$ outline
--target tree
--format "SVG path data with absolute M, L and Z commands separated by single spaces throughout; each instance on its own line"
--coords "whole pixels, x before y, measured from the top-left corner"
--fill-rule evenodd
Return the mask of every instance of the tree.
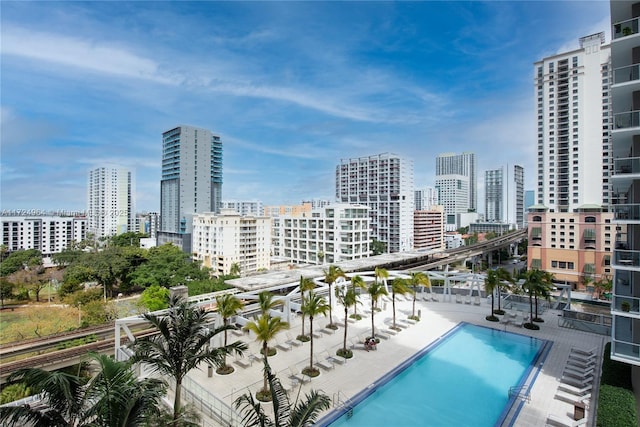
M 329 314 L 330 322 L 328 327 L 336 330 L 337 326 L 333 324 L 332 317 L 332 287 L 339 278 L 346 279 L 346 275 L 339 267 L 334 265 L 330 265 L 328 270 L 323 270 L 325 276 L 324 279 L 325 283 L 328 285 L 329 305 Z
M 241 269 L 239 263 L 235 262 L 231 264 L 230 269 L 230 275 L 239 277 L 241 273 Z
M 338 350 L 336 354 L 343 357 L 348 358 L 352 357 L 352 352 L 347 347 L 348 314 L 348 309 L 358 303 L 356 295 L 354 290 L 345 286 L 344 287 L 336 288 L 335 293 L 337 300 L 343 305 L 344 309 L 344 324 L 343 347 L 342 349 Z
M 244 305 L 240 299 L 231 294 L 224 294 L 216 297 L 217 312 L 223 318 L 223 325 L 228 326 L 230 318 L 238 314 L 242 309 Z M 232 371 L 234 369 L 226 364 L 226 353 L 223 356 L 223 364 L 219 369 L 220 373 Z M 224 333 L 224 346 L 227 347 L 228 332 L 225 328 Z
M 309 294 L 304 298 L 304 302 L 302 308 L 303 315 L 306 314 L 309 316 L 310 330 L 310 362 L 308 370 L 308 374 L 312 374 L 314 372 L 313 363 L 313 350 L 314 346 L 313 327 L 313 320 L 315 316 L 328 313 L 329 307 L 324 297 L 318 295 L 312 291 L 309 291 Z M 314 376 L 313 374 L 308 376 Z
M 43 405 L 26 405 L 10 407 L 0 407 L 0 421 L 6 422 L 8 426 L 61 427 L 118 426 L 131 426 L 142 425 L 149 419 L 160 403 L 165 391 L 165 385 L 159 380 L 147 378 L 139 380 L 128 362 L 119 362 L 106 355 L 98 355 L 93 353 L 89 356 L 98 363 L 100 369 L 96 375 L 87 382 L 83 377 L 59 371 L 50 372 L 36 368 L 22 369 L 9 376 L 9 381 L 18 381 L 26 385 L 33 392 L 42 396 Z
M 499 280 L 498 275 L 496 271 L 490 268 L 487 272 L 484 282 L 485 292 L 491 296 L 491 311 L 489 316 L 486 316 L 486 320 L 495 322 L 499 320 L 494 314 L 494 299 L 495 293 L 498 288 Z
M 535 283 L 534 292 L 535 312 L 535 316 L 532 321 L 539 322 L 544 322 L 544 320 L 538 316 L 538 298 L 541 297 L 547 299 L 551 296 L 551 290 L 553 286 L 553 274 L 546 271 L 542 271 L 540 276 L 540 280 Z
M 498 308 L 496 312 L 498 314 L 504 314 L 504 312 L 501 308 L 501 297 L 502 291 L 509 291 L 512 287 L 514 283 L 514 279 L 510 272 L 506 269 L 500 266 L 496 271 L 497 276 L 498 280 L 497 286 L 498 296 Z
M 418 286 L 423 286 L 427 288 L 431 288 L 431 283 L 428 274 L 421 272 L 412 272 L 410 275 L 409 284 L 413 289 L 412 312 L 411 318 L 415 320 L 420 320 L 415 314 L 415 308 L 417 289 Z
M 371 251 L 373 256 L 382 254 L 386 252 L 386 244 L 383 242 L 377 240 L 377 239 L 373 238 L 370 244 Z
M 399 278 L 395 278 L 392 282 L 391 286 L 392 294 L 392 303 L 393 319 L 392 328 L 397 330 L 398 328 L 396 324 L 396 308 L 395 303 L 396 297 L 395 299 L 396 294 L 404 295 L 410 292 L 410 290 L 407 284 L 405 279 Z
M 152 285 L 144 290 L 140 296 L 139 303 L 149 311 L 156 311 L 168 308 L 169 305 L 170 293 L 169 289 L 158 285 Z
M 367 290 L 371 298 L 371 337 L 375 337 L 375 326 L 374 317 L 376 309 L 378 299 L 382 296 L 388 294 L 383 284 L 376 280 L 371 283 Z
M 356 288 L 361 289 L 366 289 L 366 284 L 364 280 L 361 276 L 357 275 L 351 278 L 351 287 L 353 290 L 356 297 L 357 299 L 358 293 L 356 292 Z M 354 312 L 352 316 L 350 316 L 358 320 L 362 317 L 357 314 L 357 307 L 355 303 L 354 306 Z
M 267 426 L 286 427 L 309 427 L 314 425 L 321 412 L 329 408 L 331 402 L 329 397 L 318 391 L 310 391 L 302 402 L 295 402 L 293 408 L 286 392 L 278 379 L 272 372 L 267 360 L 264 358 L 264 376 L 268 381 L 270 393 L 269 397 L 272 404 L 275 419 L 271 420 L 260 404 L 256 402 L 251 394 L 245 394 L 237 398 L 234 402 L 235 407 L 243 413 L 242 425 L 246 427 L 263 427 Z
M 543 279 L 543 271 L 536 269 L 531 269 L 526 272 L 525 277 L 525 282 L 523 283 L 523 287 L 529 298 L 530 310 L 529 321 L 523 324 L 526 329 L 538 330 L 539 326 L 533 323 L 534 319 L 533 302 L 534 297 L 539 290 L 540 285 Z
M 4 277 L 16 272 L 17 271 L 34 267 L 42 266 L 42 253 L 35 249 L 29 249 L 25 250 L 20 250 L 12 252 L 0 263 L 0 276 Z
M 308 337 L 305 333 L 305 317 L 307 314 L 307 310 L 305 310 L 305 304 L 306 300 L 303 292 L 309 292 L 315 288 L 315 284 L 311 278 L 304 278 L 301 274 L 299 285 L 299 289 L 301 296 L 301 310 L 302 314 L 301 331 L 301 335 L 297 338 L 302 341 L 307 341 Z
M 274 339 L 277 333 L 289 328 L 289 324 L 283 321 L 278 317 L 272 317 L 265 313 L 264 313 L 255 321 L 248 322 L 244 329 L 254 332 L 256 336 L 256 340 L 262 342 L 262 349 L 261 351 L 265 360 L 267 359 L 269 351 L 268 342 Z M 265 373 L 264 378 L 264 384 L 260 394 L 264 395 L 270 391 L 267 387 L 267 377 Z
M 270 311 L 276 307 L 282 304 L 282 302 L 278 300 L 274 299 L 274 295 L 267 291 L 263 291 L 258 294 L 258 303 L 260 310 L 262 314 L 270 316 Z
M 12 298 L 15 285 L 4 277 L 0 278 L 0 279 L 0 307 L 4 307 L 4 303 L 5 299 Z
M 140 239 L 148 237 L 147 234 L 138 232 L 126 232 L 117 235 L 111 236 L 109 240 L 109 245 L 112 246 L 127 247 L 127 246 L 139 248 L 140 246 Z
M 167 244 L 149 249 L 146 253 L 144 261 L 129 274 L 129 280 L 136 285 L 145 288 L 154 284 L 169 288 L 174 286 L 183 285 L 188 285 L 191 281 L 200 280 L 205 280 L 209 278 L 209 273 L 207 269 L 201 269 L 199 263 L 190 260 L 190 256 L 179 248 L 171 244 Z
M 175 393 L 173 411 L 173 426 L 177 427 L 181 406 L 182 381 L 188 372 L 203 362 L 219 367 L 224 361 L 224 355 L 234 352 L 241 355 L 247 348 L 246 344 L 237 341 L 227 346 L 216 348 L 209 345 L 212 338 L 230 327 L 226 326 L 212 330 L 207 327 L 210 322 L 208 314 L 203 308 L 197 307 L 182 298 L 172 297 L 166 315 L 156 315 L 152 313 L 143 314 L 144 318 L 158 330 L 158 334 L 137 339 L 133 346 L 134 354 L 132 358 L 132 362 L 147 363 L 153 371 L 171 377 L 175 382 Z

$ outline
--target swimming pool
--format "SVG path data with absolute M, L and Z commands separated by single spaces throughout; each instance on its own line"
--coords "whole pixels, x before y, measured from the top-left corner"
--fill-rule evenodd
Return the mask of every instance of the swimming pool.
M 443 426 L 472 427 L 494 426 L 504 418 L 514 400 L 509 398 L 509 389 L 514 386 L 522 386 L 534 367 L 547 352 L 542 350 L 551 344 L 546 341 L 521 335 L 465 323 L 461 323 L 432 344 L 379 380 L 371 387 L 355 396 L 349 403 L 352 410 L 346 408 L 333 412 L 320 421 L 319 425 L 334 427 L 409 426 Z

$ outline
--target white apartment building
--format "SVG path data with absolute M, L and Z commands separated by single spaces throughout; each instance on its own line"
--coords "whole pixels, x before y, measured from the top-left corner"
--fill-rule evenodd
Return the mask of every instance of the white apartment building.
M 519 165 L 514 165 L 514 186 L 515 216 L 515 220 L 516 226 L 520 229 L 524 228 L 525 224 L 525 196 L 524 185 L 525 179 L 524 168 Z
M 613 216 L 608 210 L 611 199 L 610 173 L 613 168 L 611 144 L 609 140 L 612 114 L 610 93 L 611 85 L 610 46 L 605 44 L 604 33 L 597 33 L 579 39 L 579 48 L 542 59 L 534 64 L 537 120 L 537 204 L 529 208 L 528 219 L 529 240 L 528 255 L 528 267 L 541 269 L 553 273 L 556 280 L 565 282 L 577 289 L 584 288 L 585 283 L 604 279 L 612 274 L 610 262 L 615 230 L 611 223 Z
M 503 168 L 485 171 L 485 218 L 487 222 L 504 222 L 506 219 L 505 204 L 506 200 L 506 189 Z
M 156 239 L 159 226 L 159 214 L 156 212 L 149 212 L 147 213 L 142 213 L 137 215 L 137 230 L 138 232 L 146 234 L 149 238 Z
M 242 275 L 270 269 L 271 218 L 265 217 L 242 216 L 232 209 L 222 209 L 220 214 L 210 213 L 195 214 L 193 218 L 192 249 L 193 260 L 202 261 L 202 266 L 210 268 L 216 276 L 230 274 L 233 264 L 238 264 Z
M 436 189 L 438 193 L 439 204 L 444 207 L 445 219 L 445 231 L 454 231 L 463 226 L 458 220 L 458 214 L 463 214 L 470 211 L 469 197 L 470 185 L 470 181 L 468 176 L 460 175 L 440 175 L 436 177 Z
M 614 276 L 613 281 L 613 295 L 611 310 L 613 316 L 611 358 L 615 360 L 635 365 L 633 375 L 637 375 L 637 366 L 640 366 L 640 191 L 640 82 L 640 3 L 629 1 L 610 1 L 612 27 L 611 58 L 612 71 L 611 78 L 612 107 L 614 122 L 611 133 L 614 157 L 612 201 L 616 231 L 613 259 Z
M 49 257 L 53 254 L 61 252 L 66 249 L 70 248 L 72 243 L 78 243 L 87 238 L 88 220 L 83 217 L 40 216 L 36 217 L 0 217 L 2 224 L 2 243 L 10 251 L 33 249 L 40 251 L 44 257 Z
M 116 166 L 104 166 L 90 170 L 88 174 L 87 199 L 87 215 L 89 231 L 96 237 L 106 237 L 129 232 L 136 231 L 135 204 L 135 186 L 133 172 L 127 168 Z
M 444 230 L 444 207 L 437 205 L 433 205 L 428 209 L 414 211 L 414 249 L 445 249 Z
M 435 188 L 427 186 L 419 189 L 415 189 L 415 210 L 417 211 L 430 210 L 433 206 L 438 205 L 438 194 Z
M 162 163 L 160 225 L 158 236 L 158 244 L 171 243 L 178 245 L 186 252 L 190 252 L 193 215 L 206 212 L 218 213 L 221 205 L 222 183 L 222 155 L 223 145 L 220 137 L 209 130 L 190 126 L 182 125 L 162 133 Z
M 365 157 L 342 159 L 336 169 L 336 198 L 339 202 L 344 203 L 365 205 L 369 207 L 371 237 L 385 244 L 388 253 L 408 251 L 413 248 L 413 222 L 415 205 L 413 161 L 391 153 L 384 153 Z
M 264 216 L 264 206 L 262 202 L 257 200 L 223 200 L 221 203 L 221 209 L 234 209 L 238 213 L 243 216 Z
M 436 159 L 436 180 L 441 176 L 450 176 L 461 175 L 467 178 L 468 183 L 467 194 L 468 200 L 466 209 L 473 211 L 477 211 L 477 178 L 476 157 L 475 153 L 468 152 L 464 152 L 460 154 L 450 153 L 443 153 L 438 155 Z M 446 202 L 440 199 L 439 204 L 445 205 L 445 214 L 451 214 L 460 212 L 450 212 L 446 210 Z
M 285 215 L 274 219 L 273 243 L 272 247 L 274 256 L 286 258 L 293 263 L 318 264 L 330 264 L 341 261 L 365 258 L 370 254 L 370 231 L 369 207 L 362 205 L 340 204 L 336 203 L 322 208 L 315 209 L 302 215 Z

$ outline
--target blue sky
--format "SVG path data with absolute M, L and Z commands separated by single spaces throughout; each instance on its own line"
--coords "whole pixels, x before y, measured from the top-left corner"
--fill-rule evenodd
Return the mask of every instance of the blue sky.
M 223 199 L 257 199 L 266 204 L 296 204 L 307 198 L 334 198 L 335 166 L 344 158 L 391 152 L 414 159 L 416 187 L 434 186 L 435 157 L 440 153 L 470 151 L 477 153 L 479 196 L 483 197 L 484 170 L 517 163 L 525 167 L 526 189 L 534 188 L 535 154 L 533 62 L 546 56 L 578 47 L 578 37 L 605 30 L 609 42 L 609 3 L 601 1 L 381 2 L 1 2 L 0 78 L 1 101 L 0 204 L 2 209 L 85 209 L 87 170 L 101 164 L 119 164 L 136 169 L 138 210 L 158 211 L 162 132 L 183 123 L 203 127 L 220 134 L 224 144 Z

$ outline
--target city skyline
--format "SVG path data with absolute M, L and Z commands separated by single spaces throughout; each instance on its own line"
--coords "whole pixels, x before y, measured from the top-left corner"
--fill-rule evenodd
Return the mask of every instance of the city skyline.
M 160 211 L 162 132 L 182 124 L 207 128 L 223 138 L 223 199 L 258 199 L 266 205 L 296 204 L 305 199 L 334 197 L 335 166 L 341 159 L 390 152 L 415 160 L 415 188 L 435 185 L 435 157 L 442 152 L 476 152 L 479 176 L 506 163 L 524 165 L 526 190 L 534 187 L 536 142 L 532 64 L 540 58 L 578 47 L 579 37 L 603 31 L 610 43 L 609 5 L 605 2 L 573 2 L 275 3 L 46 2 L 2 2 L 1 33 L 2 84 L 0 183 L 2 209 L 83 210 L 86 206 L 86 173 L 99 164 L 118 164 L 136 172 L 136 205 L 140 211 Z M 478 182 L 478 200 L 483 201 L 483 182 Z

